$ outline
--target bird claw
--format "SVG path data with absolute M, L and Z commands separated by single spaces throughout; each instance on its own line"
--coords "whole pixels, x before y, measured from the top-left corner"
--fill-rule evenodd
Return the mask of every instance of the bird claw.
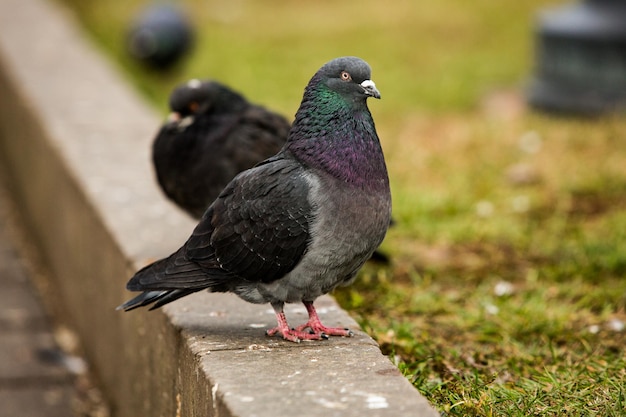
M 294 342 L 299 343 L 304 340 L 328 340 L 330 336 L 323 332 L 316 332 L 312 330 L 306 332 L 301 329 L 294 329 L 292 328 L 284 331 L 277 327 L 270 329 L 266 330 L 265 334 L 270 337 L 280 333 L 285 340 Z
M 317 335 L 324 339 L 329 339 L 329 336 L 336 336 L 351 337 L 355 335 L 350 329 L 346 328 L 337 328 L 327 327 L 321 324 L 308 322 L 305 324 L 297 327 L 295 331 L 302 332 L 304 329 L 309 328 L 309 333 Z
M 298 343 L 303 340 L 328 340 L 330 336 L 337 336 L 350 337 L 355 334 L 348 328 L 339 328 L 327 327 L 322 324 L 311 302 L 304 302 L 306 308 L 309 314 L 309 318 L 306 323 L 295 328 L 289 328 L 286 318 L 282 309 L 282 304 L 274 306 L 277 318 L 278 326 L 265 331 L 267 336 L 273 336 L 280 333 L 283 337 L 286 340 Z

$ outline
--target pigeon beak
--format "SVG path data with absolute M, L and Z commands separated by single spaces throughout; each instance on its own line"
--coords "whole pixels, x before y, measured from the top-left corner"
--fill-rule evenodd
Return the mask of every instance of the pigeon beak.
M 379 99 L 381 98 L 381 96 L 375 85 L 375 83 L 371 80 L 365 80 L 360 84 L 363 88 L 366 95 L 369 96 Z
M 167 120 L 169 123 L 181 121 L 181 117 L 180 113 L 176 112 L 172 112 L 168 115 Z

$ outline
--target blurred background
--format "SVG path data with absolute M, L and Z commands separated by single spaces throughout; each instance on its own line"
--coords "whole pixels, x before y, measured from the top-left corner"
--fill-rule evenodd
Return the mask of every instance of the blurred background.
M 390 266 L 367 265 L 356 284 L 334 294 L 393 359 L 414 385 L 445 415 L 620 415 L 626 402 L 626 358 L 623 350 L 626 340 L 626 128 L 623 111 L 626 62 L 625 19 L 619 20 L 625 1 L 556 2 L 548 1 L 503 2 L 490 0 L 318 2 L 189 0 L 168 3 L 173 19 L 149 11 L 164 4 L 133 0 L 56 0 L 68 6 L 98 48 L 105 52 L 165 120 L 167 99 L 174 86 L 191 78 L 220 80 L 255 102 L 292 118 L 300 102 L 304 86 L 317 68 L 336 56 L 355 55 L 368 61 L 383 100 L 369 103 L 387 159 L 391 179 L 396 223 L 382 247 L 393 258 Z M 132 41 L 133 34 L 154 23 L 174 30 L 169 40 L 181 47 L 180 55 L 151 61 L 146 57 L 161 41 L 156 37 Z

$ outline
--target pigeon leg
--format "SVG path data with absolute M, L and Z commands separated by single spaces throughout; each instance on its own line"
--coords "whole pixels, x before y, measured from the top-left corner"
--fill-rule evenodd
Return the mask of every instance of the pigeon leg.
M 306 328 L 310 328 L 314 334 L 318 334 L 322 337 L 326 336 L 342 336 L 349 337 L 353 336 L 353 332 L 346 328 L 336 328 L 328 327 L 324 326 L 321 322 L 314 306 L 312 302 L 306 301 L 302 301 L 307 311 L 309 316 L 309 320 L 305 324 L 300 326 L 295 329 L 301 332 Z
M 283 303 L 272 304 L 276 315 L 278 326 L 274 328 L 266 330 L 266 336 L 273 336 L 278 333 L 282 335 L 284 339 L 290 341 L 298 343 L 302 340 L 319 340 L 323 338 L 327 338 L 327 336 L 321 333 L 312 333 L 290 328 L 283 310 Z

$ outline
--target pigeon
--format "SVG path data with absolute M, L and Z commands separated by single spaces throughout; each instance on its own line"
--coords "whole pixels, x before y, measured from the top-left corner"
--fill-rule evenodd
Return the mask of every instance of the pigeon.
M 200 219 L 208 207 L 232 179 L 239 173 L 276 154 L 285 143 L 291 124 L 285 117 L 249 102 L 239 93 L 216 81 L 202 81 L 194 79 L 175 88 L 170 96 L 170 116 L 155 138 L 152 148 L 152 158 L 158 182 L 165 195 L 194 218 Z
M 189 52 L 194 42 L 195 34 L 188 20 L 181 10 L 172 4 L 153 4 L 148 6 L 140 12 L 131 24 L 126 37 L 128 53 L 137 60 L 156 70 L 165 70 L 169 69 L 179 62 L 183 56 Z
M 206 209 L 237 174 L 276 154 L 286 142 L 291 124 L 285 117 L 262 106 L 250 103 L 239 93 L 218 81 L 193 79 L 173 89 L 169 100 L 170 114 L 167 121 L 158 132 L 152 147 L 152 157 L 158 183 L 166 196 L 196 220 L 200 220 Z M 389 257 L 378 249 L 373 254 L 370 260 L 384 264 L 390 263 Z
M 139 270 L 127 283 L 127 290 L 142 292 L 117 308 L 126 311 L 149 305 L 154 309 L 185 296 L 206 289 L 211 292 L 231 292 L 250 303 L 271 304 L 277 318 L 277 326 L 266 331 L 267 336 L 279 335 L 291 342 L 326 339 L 330 336 L 353 336 L 352 330 L 340 327 L 334 328 L 323 325 L 314 306 L 315 299 L 341 285 L 348 285 L 382 241 L 390 224 L 391 212 L 391 195 L 385 160 L 372 116 L 367 106 L 367 98 L 380 98 L 380 94 L 370 76 L 370 66 L 358 57 L 341 57 L 328 62 L 318 70 L 308 83 L 285 145 L 276 155 L 237 175 L 208 208 L 184 245 L 174 253 Z M 303 303 L 308 313 L 308 322 L 294 328 L 289 326 L 283 309 L 285 303 Z

